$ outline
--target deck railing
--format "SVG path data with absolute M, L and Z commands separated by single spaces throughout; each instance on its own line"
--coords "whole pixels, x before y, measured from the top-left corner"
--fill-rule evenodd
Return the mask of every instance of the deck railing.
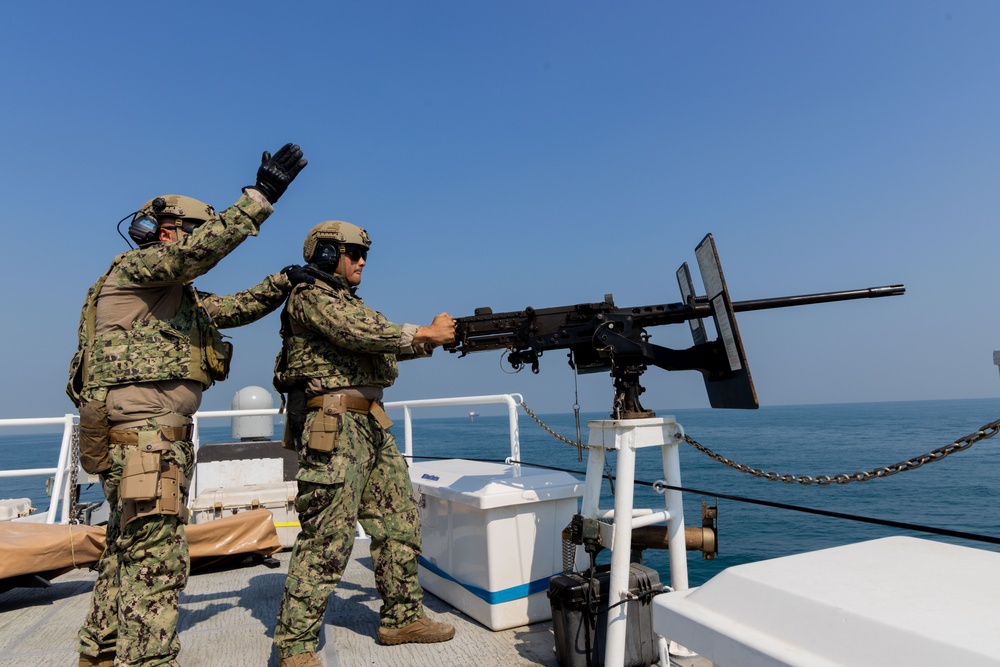
M 89 477 L 81 468 L 73 474 L 72 466 L 78 420 L 78 414 L 67 414 L 62 417 L 52 418 L 0 419 L 0 429 L 17 427 L 62 426 L 61 444 L 55 467 L 0 470 L 0 478 L 43 476 L 54 476 L 49 506 L 45 513 L 45 523 L 67 523 L 70 519 L 71 502 L 74 477 L 80 479 Z M 385 409 L 389 412 L 402 409 L 403 413 L 402 453 L 410 457 L 413 453 L 413 410 L 495 404 L 505 405 L 507 409 L 510 442 L 511 460 L 520 461 L 520 449 L 518 417 L 517 409 L 522 399 L 520 394 L 493 395 L 395 401 L 385 403 Z M 202 421 L 208 419 L 278 415 L 278 408 L 265 409 L 202 411 L 194 415 L 193 439 L 196 450 L 200 445 L 199 425 Z M 36 521 L 41 515 L 35 515 Z
M 78 418 L 77 414 L 68 414 L 58 418 L 42 418 L 4 419 L 0 420 L 0 428 L 29 427 L 59 425 L 63 427 L 60 448 L 55 467 L 35 468 L 8 470 L 0 470 L 0 478 L 24 477 L 54 475 L 55 479 L 52 485 L 52 494 L 49 507 L 46 513 L 46 523 L 55 523 L 56 513 L 61 507 L 62 515 L 60 522 L 68 522 L 70 509 L 67 500 L 70 496 L 70 459 L 72 454 L 75 429 Z
M 383 406 L 387 412 L 403 409 L 403 419 L 404 435 L 402 441 L 402 453 L 407 456 L 413 456 L 413 411 L 417 409 L 471 406 L 475 405 L 498 404 L 506 405 L 507 410 L 510 435 L 511 460 L 519 460 L 520 454 L 518 415 L 517 409 L 522 399 L 521 394 L 502 394 L 496 395 L 471 396 L 386 402 Z M 198 430 L 200 422 L 206 419 L 259 416 L 257 415 L 278 415 L 278 409 L 274 408 L 262 409 L 206 411 L 196 413 L 194 420 L 194 435 L 196 447 L 198 443 Z

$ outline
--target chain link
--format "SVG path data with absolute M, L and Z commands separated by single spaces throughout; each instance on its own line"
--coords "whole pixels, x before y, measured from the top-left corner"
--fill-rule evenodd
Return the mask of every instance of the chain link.
M 72 429 L 71 442 L 70 478 L 69 482 L 70 494 L 70 502 L 69 521 L 72 525 L 80 523 L 78 500 L 78 489 L 77 485 L 79 468 L 79 425 L 74 425 Z
M 575 448 L 582 447 L 579 443 L 569 439 L 561 435 L 545 424 L 538 418 L 532 409 L 531 410 L 523 400 L 519 404 L 525 411 L 527 415 L 531 418 L 544 430 L 558 440 Z
M 917 469 L 926 464 L 940 461 L 950 455 L 967 449 L 977 442 L 991 438 L 1000 432 L 1000 419 L 983 426 L 972 434 L 959 438 L 950 444 L 927 453 L 895 464 L 858 472 L 816 476 L 785 474 L 770 472 L 738 463 L 714 452 L 685 434 L 683 439 L 693 447 L 710 458 L 740 472 L 771 481 L 778 481 L 789 484 L 828 486 L 832 484 L 847 484 L 853 482 L 863 482 Z M 542 422 L 523 400 L 519 404 L 525 411 L 540 427 L 558 440 L 576 448 L 582 445 L 559 434 Z
M 833 484 L 847 484 L 853 482 L 863 482 L 886 477 L 902 472 L 914 470 L 926 464 L 940 461 L 950 455 L 967 449 L 977 442 L 993 437 L 1000 429 L 1000 419 L 982 427 L 973 433 L 958 439 L 950 444 L 927 453 L 898 463 L 865 471 L 816 476 L 784 474 L 765 471 L 735 462 L 712 451 L 687 435 L 684 436 L 685 441 L 699 451 L 716 461 L 741 472 L 770 481 L 780 481 L 787 484 L 794 484 L 827 486 Z
M 588 446 L 579 441 L 573 441 L 559 434 L 540 420 L 534 412 L 527 405 L 523 400 L 519 404 L 532 419 L 544 430 L 558 440 L 575 448 L 579 452 Z M 614 476 L 609 461 L 605 458 L 604 465 L 604 472 L 609 482 L 611 494 L 615 494 Z

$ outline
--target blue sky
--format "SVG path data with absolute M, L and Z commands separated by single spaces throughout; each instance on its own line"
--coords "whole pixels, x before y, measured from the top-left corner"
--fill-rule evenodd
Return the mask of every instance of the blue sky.
M 344 219 L 368 228 L 374 240 L 361 294 L 393 321 L 426 324 L 441 310 L 460 317 L 486 304 L 498 311 L 598 301 L 610 292 L 621 307 L 678 301 L 673 273 L 707 232 L 714 235 L 734 300 L 905 283 L 905 297 L 743 314 L 738 320 L 762 405 L 1000 396 L 992 351 L 1000 348 L 997 269 L 1000 162 L 1000 4 L 993 2 L 639 2 L 488 2 L 106 3 L 48 2 L 11 4 L 0 27 L 0 114 L 4 137 L 0 176 L 5 238 L 0 250 L 0 272 L 9 322 L 1 331 L 4 417 L 52 416 L 72 410 L 63 390 L 84 292 L 124 246 L 114 223 L 156 194 L 183 193 L 226 207 L 253 178 L 261 151 L 297 141 L 311 162 L 262 229 L 196 285 L 221 294 L 236 291 L 301 258 L 302 237 L 319 220 Z M 575 382 L 561 352 L 544 355 L 541 375 L 503 373 L 498 352 L 462 358 L 442 353 L 406 365 L 389 399 L 518 391 L 542 413 L 572 410 Z M 269 386 L 278 340 L 276 315 L 235 331 L 234 374 L 206 394 L 205 408 L 225 408 L 242 385 Z M 647 371 L 644 404 L 659 411 L 708 405 L 699 375 Z M 610 410 L 611 379 L 601 374 L 579 377 L 580 405 L 585 412 Z M 653 342 L 675 348 L 690 345 L 686 325 L 654 329 Z

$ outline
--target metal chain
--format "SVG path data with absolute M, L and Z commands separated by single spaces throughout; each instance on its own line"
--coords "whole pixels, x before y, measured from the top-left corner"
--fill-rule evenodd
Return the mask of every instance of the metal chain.
M 714 452 L 685 434 L 683 439 L 700 452 L 720 463 L 741 472 L 770 481 L 780 481 L 787 484 L 794 484 L 828 486 L 832 484 L 845 484 L 887 477 L 902 472 L 914 470 L 926 464 L 940 461 L 950 455 L 967 449 L 977 442 L 991 438 L 1000 432 L 1000 419 L 983 426 L 975 432 L 956 440 L 950 444 L 927 453 L 898 463 L 865 471 L 818 476 L 783 474 L 765 471 L 735 462 Z M 519 404 L 532 419 L 544 430 L 557 439 L 575 448 L 580 447 L 578 443 L 564 437 L 542 422 L 523 400 Z
M 519 404 L 525 411 L 540 427 L 558 440 L 575 448 L 581 447 L 581 445 L 559 434 L 540 420 L 529 406 L 522 400 Z
M 523 400 L 519 404 L 532 419 L 544 430 L 557 439 L 575 448 L 579 452 L 588 446 L 579 441 L 575 442 L 559 434 L 540 420 L 534 412 L 527 405 Z M 604 465 L 604 470 L 605 476 L 608 480 L 611 494 L 615 494 L 614 476 L 609 461 L 605 458 Z
M 817 476 L 783 474 L 768 472 L 741 464 L 717 454 L 688 436 L 683 436 L 686 442 L 715 461 L 744 473 L 770 481 L 780 481 L 787 484 L 794 484 L 827 486 L 833 484 L 845 484 L 853 482 L 862 482 L 916 469 L 926 464 L 939 461 L 954 453 L 966 450 L 977 442 L 993 437 L 1000 429 L 1000 419 L 982 427 L 974 433 L 958 439 L 950 444 L 927 453 L 896 464 L 853 473 L 842 473 L 830 476 L 825 475 Z
M 80 522 L 78 515 L 79 509 L 78 505 L 77 486 L 79 467 L 79 425 L 74 425 L 72 429 L 71 443 L 70 478 L 69 484 L 71 502 L 69 514 L 69 520 L 71 524 L 76 524 Z

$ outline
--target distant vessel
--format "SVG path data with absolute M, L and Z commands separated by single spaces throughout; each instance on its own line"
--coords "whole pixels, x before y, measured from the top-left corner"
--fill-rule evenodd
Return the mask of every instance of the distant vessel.
M 474 411 L 470 411 L 469 415 L 470 417 L 470 422 L 473 423 L 475 422 L 475 418 L 479 416 L 479 413 L 478 413 Z

